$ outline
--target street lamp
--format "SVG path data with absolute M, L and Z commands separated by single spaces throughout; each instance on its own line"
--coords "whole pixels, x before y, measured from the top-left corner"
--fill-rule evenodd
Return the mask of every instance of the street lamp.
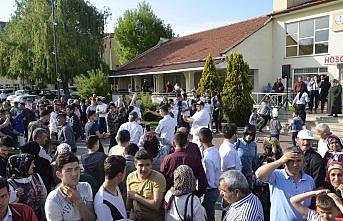
M 61 78 L 60 80 L 60 75 L 58 72 L 58 68 L 57 51 L 57 42 L 56 37 L 57 23 L 57 19 L 55 11 L 55 8 L 57 4 L 57 0 L 51 0 L 52 10 L 53 29 L 53 51 L 55 67 L 55 74 L 57 78 L 57 83 L 58 95 L 58 99 L 60 99 L 60 84 Z

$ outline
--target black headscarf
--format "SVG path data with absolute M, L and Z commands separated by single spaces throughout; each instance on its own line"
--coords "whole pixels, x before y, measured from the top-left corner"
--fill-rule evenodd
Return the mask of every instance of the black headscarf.
M 28 174 L 29 170 L 31 165 L 34 160 L 34 156 L 30 154 L 17 154 L 19 155 L 15 155 L 11 156 L 8 160 L 7 169 L 7 177 L 10 178 L 20 179 L 21 178 L 26 178 L 30 176 L 32 174 Z
M 32 154 L 30 155 L 38 156 L 40 151 L 40 147 L 38 143 L 34 141 L 31 141 L 20 147 L 20 149 L 22 152 L 23 153 Z

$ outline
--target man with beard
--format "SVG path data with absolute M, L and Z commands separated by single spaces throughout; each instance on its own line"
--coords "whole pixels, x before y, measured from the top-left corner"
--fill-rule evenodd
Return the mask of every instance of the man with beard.
M 33 141 L 33 131 L 38 128 L 40 128 L 45 129 L 48 133 L 49 131 L 50 113 L 48 110 L 44 109 L 40 114 L 40 116 L 39 120 L 35 121 L 29 123 L 28 128 L 28 141 Z
M 10 147 L 6 145 L 6 140 L 12 140 L 12 144 L 13 142 L 13 141 L 11 137 L 5 136 L 7 137 L 2 137 L 0 141 L 0 176 L 4 177 L 4 178 L 8 177 L 6 175 L 6 168 L 8 159 L 11 151 L 13 147 Z

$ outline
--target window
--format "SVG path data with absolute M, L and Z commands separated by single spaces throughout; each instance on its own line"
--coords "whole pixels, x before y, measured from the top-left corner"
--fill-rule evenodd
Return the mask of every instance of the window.
M 309 55 L 316 54 L 328 53 L 329 39 L 329 16 L 328 16 L 307 20 L 291 23 L 286 24 L 286 57 L 295 56 Z

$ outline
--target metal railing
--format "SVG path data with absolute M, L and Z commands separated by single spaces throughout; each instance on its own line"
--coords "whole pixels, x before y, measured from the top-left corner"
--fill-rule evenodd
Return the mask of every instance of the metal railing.
M 251 96 L 254 102 L 254 106 L 260 106 L 265 97 L 269 96 L 271 105 L 275 107 L 281 107 L 287 104 L 288 99 L 287 97 L 287 93 L 267 93 L 257 92 L 253 92 L 252 91 Z

